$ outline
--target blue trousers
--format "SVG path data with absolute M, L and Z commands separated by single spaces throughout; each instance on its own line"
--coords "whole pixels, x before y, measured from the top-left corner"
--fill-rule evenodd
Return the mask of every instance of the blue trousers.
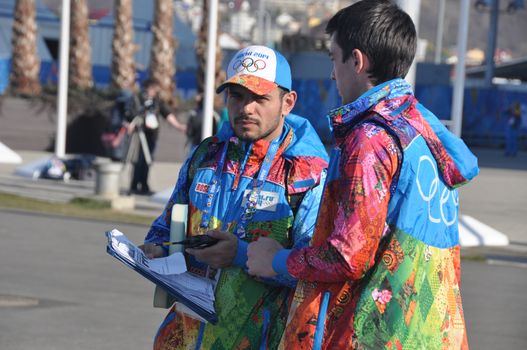
M 514 156 L 516 155 L 518 150 L 518 146 L 519 128 L 515 128 L 511 126 L 507 126 L 506 130 L 505 151 L 505 155 L 509 156 Z

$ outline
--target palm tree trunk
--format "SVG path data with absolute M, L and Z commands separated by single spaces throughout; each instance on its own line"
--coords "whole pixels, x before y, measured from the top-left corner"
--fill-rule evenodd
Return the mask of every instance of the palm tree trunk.
M 19 94 L 33 96 L 41 93 L 41 86 L 39 81 L 40 61 L 37 51 L 37 38 L 36 9 L 35 0 L 17 0 L 15 7 L 12 35 L 12 56 L 10 80 L 10 85 L 12 90 L 15 94 Z
M 174 13 L 172 0 L 155 0 L 155 12 L 152 30 L 153 36 L 153 41 L 151 49 L 150 68 L 150 78 L 158 84 L 159 88 L 159 95 L 162 100 L 166 102 L 174 102 L 175 81 L 174 77 L 176 69 L 174 57 L 177 43 L 173 35 L 173 15 Z
M 208 25 L 209 9 L 207 0 L 203 0 L 202 9 L 202 22 L 198 36 L 196 47 L 196 54 L 198 62 L 197 75 L 197 97 L 198 95 L 197 103 L 200 104 L 203 102 L 205 77 L 206 61 L 208 30 Z M 223 56 L 219 42 L 219 30 L 218 32 L 218 38 L 216 42 L 217 47 L 216 49 L 215 72 L 215 86 L 218 86 L 225 80 L 226 74 L 222 68 Z M 217 110 L 221 109 L 223 105 L 223 98 L 220 94 L 216 94 L 214 100 L 214 108 Z
M 133 41 L 133 37 L 132 0 L 115 0 L 114 11 L 115 11 L 114 24 L 114 31 L 112 43 L 112 87 L 121 90 L 135 90 L 136 86 L 135 81 L 135 71 L 134 54 L 136 50 L 136 46 Z
M 71 0 L 71 15 L 70 30 L 71 30 L 69 70 L 70 80 L 70 86 L 81 89 L 90 89 L 93 85 L 91 54 L 91 48 L 89 34 L 89 24 L 87 0 Z

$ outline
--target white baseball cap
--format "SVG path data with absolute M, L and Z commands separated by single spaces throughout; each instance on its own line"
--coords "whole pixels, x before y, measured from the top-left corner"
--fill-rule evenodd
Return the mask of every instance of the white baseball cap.
M 280 87 L 290 91 L 292 86 L 291 71 L 290 67 L 286 59 L 278 52 L 265 46 L 254 45 L 245 48 L 237 52 L 230 61 L 227 71 L 227 80 L 220 85 L 215 92 L 221 93 L 227 85 L 232 84 L 240 85 L 248 89 L 258 95 L 263 95 L 267 94 L 277 87 Z

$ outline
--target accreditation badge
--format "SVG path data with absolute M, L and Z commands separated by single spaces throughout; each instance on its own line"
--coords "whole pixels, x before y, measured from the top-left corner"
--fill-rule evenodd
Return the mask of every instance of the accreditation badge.
M 259 194 L 252 194 L 258 198 L 251 198 L 251 200 L 255 200 L 256 204 L 255 209 L 260 210 L 274 212 L 277 210 L 279 195 L 277 192 L 261 191 Z M 249 190 L 245 190 L 244 197 L 242 204 L 242 207 L 244 207 L 246 203 L 248 195 L 251 191 Z
M 155 114 L 150 112 L 149 111 L 146 115 L 145 120 L 145 126 L 149 129 L 156 129 L 159 127 L 159 123 L 157 118 Z

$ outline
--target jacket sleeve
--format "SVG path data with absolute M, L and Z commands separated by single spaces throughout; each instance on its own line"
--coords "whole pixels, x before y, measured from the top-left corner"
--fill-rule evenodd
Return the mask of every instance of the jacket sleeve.
M 293 245 L 291 249 L 300 249 L 308 246 L 312 238 L 314 231 L 320 204 L 324 188 L 326 176 L 326 171 L 324 170 L 321 175 L 320 183 L 309 191 L 305 195 L 298 209 L 294 219 L 292 230 Z M 288 286 L 292 288 L 296 286 L 297 279 L 286 271 L 280 273 L 273 279 L 280 284 Z
M 170 232 L 171 214 L 172 208 L 175 203 L 182 204 L 189 204 L 189 195 L 188 190 L 189 186 L 187 177 L 191 159 L 193 158 L 193 153 L 185 161 L 179 172 L 178 180 L 168 202 L 167 203 L 163 212 L 159 217 L 154 220 L 145 238 L 145 243 L 159 243 L 168 241 L 170 236 Z
M 313 235 L 322 196 L 326 179 L 326 170 L 323 170 L 320 179 L 320 183 L 315 187 L 306 193 L 298 209 L 294 220 L 292 229 L 293 245 L 292 249 L 299 249 L 308 246 Z
M 313 234 L 326 177 L 326 171 L 323 169 L 319 184 L 306 192 L 298 208 L 293 222 L 292 231 L 293 248 L 298 249 L 308 246 Z M 289 274 L 286 268 L 280 270 L 275 269 L 279 274 L 272 278 L 257 278 L 262 282 L 275 285 L 282 285 L 292 288 L 296 287 L 297 279 Z M 247 271 L 246 263 L 247 257 L 247 249 L 248 243 L 239 239 L 237 254 L 234 260 L 235 265 L 242 268 Z M 287 248 L 283 250 L 289 251 Z M 284 259 L 283 264 L 286 264 Z
M 369 124 L 363 124 L 349 134 L 342 148 L 338 169 L 339 174 L 336 179 L 327 180 L 324 203 L 335 202 L 336 212 L 330 213 L 322 208 L 321 215 L 318 219 L 318 225 L 327 227 L 317 227 L 316 232 L 326 230 L 329 226 L 331 231 L 325 240 L 314 238 L 313 246 L 292 250 L 287 256 L 287 270 L 292 276 L 306 281 L 337 282 L 347 280 L 358 280 L 374 265 L 376 253 L 382 236 L 387 231 L 386 218 L 392 180 L 397 171 L 400 154 L 400 150 L 390 135 L 382 128 Z

